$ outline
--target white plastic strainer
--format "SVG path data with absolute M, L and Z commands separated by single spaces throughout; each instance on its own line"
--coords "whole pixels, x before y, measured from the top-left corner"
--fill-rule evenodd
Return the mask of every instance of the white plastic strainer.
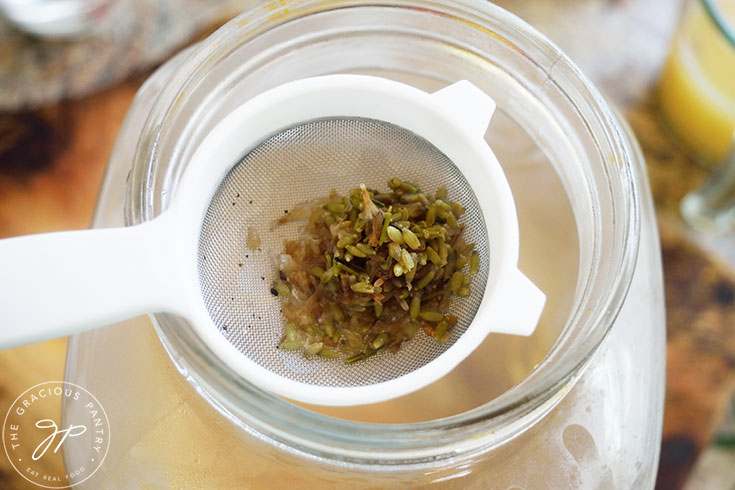
M 490 332 L 531 335 L 544 307 L 545 295 L 518 270 L 518 222 L 511 192 L 501 168 L 483 137 L 496 104 L 488 96 L 465 80 L 432 94 L 383 78 L 354 75 L 329 75 L 290 82 L 259 95 L 234 110 L 209 133 L 187 167 L 169 209 L 150 222 L 126 228 L 68 232 L 0 240 L 0 267 L 4 292 L 0 296 L 0 348 L 65 335 L 144 313 L 161 312 L 178 314 L 189 320 L 204 343 L 235 371 L 258 386 L 291 399 L 322 405 L 351 405 L 381 401 L 410 393 L 444 376 L 473 351 Z M 284 321 L 279 311 L 280 302 L 269 293 L 276 269 L 272 258 L 282 251 L 284 239 L 298 232 L 298 226 L 273 227 L 274 221 L 295 204 L 326 195 L 333 189 L 343 192 L 362 183 L 381 189 L 392 176 L 415 182 L 430 193 L 445 184 L 451 198 L 464 204 L 467 242 L 475 242 L 483 265 L 471 284 L 472 295 L 454 299 L 449 307 L 460 319 L 449 342 L 441 345 L 421 334 L 403 344 L 398 353 L 382 353 L 349 366 L 338 359 L 313 358 L 277 349 Z M 247 236 L 253 230 L 261 236 L 261 244 L 253 250 L 247 247 Z

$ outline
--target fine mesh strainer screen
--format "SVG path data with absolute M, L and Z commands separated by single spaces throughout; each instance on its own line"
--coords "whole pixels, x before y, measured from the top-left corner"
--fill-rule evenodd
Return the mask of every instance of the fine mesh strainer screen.
M 201 291 L 210 316 L 223 335 L 244 355 L 270 371 L 287 378 L 309 384 L 334 387 L 364 386 L 391 380 L 416 370 L 434 359 L 451 346 L 459 335 L 469 327 L 481 302 L 488 276 L 488 237 L 479 205 L 465 177 L 446 156 L 426 140 L 405 129 L 380 121 L 358 118 L 330 118 L 303 123 L 269 137 L 246 155 L 227 175 L 216 192 L 206 213 L 199 242 L 198 268 Z M 387 181 L 393 177 L 416 183 L 427 193 L 433 193 L 440 185 L 446 185 L 449 199 L 460 201 L 467 210 L 460 221 L 466 225 L 465 238 L 468 243 L 474 242 L 480 257 L 481 268 L 472 281 L 470 297 L 452 297 L 449 309 L 459 320 L 449 341 L 441 345 L 420 331 L 396 353 L 381 351 L 368 359 L 347 365 L 340 359 L 326 359 L 277 348 L 285 325 L 279 298 L 270 293 L 271 285 L 278 272 L 278 255 L 284 251 L 284 241 L 297 236 L 303 223 L 276 225 L 276 221 L 297 204 L 327 196 L 334 189 L 341 195 L 363 183 L 369 187 L 388 191 Z M 248 248 L 248 234 L 255 234 L 261 243 L 254 249 Z

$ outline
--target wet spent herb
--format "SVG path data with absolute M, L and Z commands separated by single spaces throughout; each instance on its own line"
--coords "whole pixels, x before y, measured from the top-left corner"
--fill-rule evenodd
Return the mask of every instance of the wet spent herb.
M 307 221 L 299 238 L 285 243 L 285 252 L 279 256 L 279 274 L 271 289 L 282 301 L 282 311 L 287 320 L 279 347 L 328 358 L 340 358 L 350 364 L 365 359 L 384 349 L 395 352 L 421 329 L 439 342 L 447 342 L 458 319 L 447 313 L 450 295 L 468 296 L 470 278 L 479 269 L 479 254 L 462 237 L 465 225 L 457 222 L 465 210 L 460 203 L 447 200 L 447 191 L 441 186 L 433 195 L 422 192 L 417 185 L 393 177 L 388 183 L 390 191 L 382 193 L 362 185 L 340 196 L 334 190 L 329 197 L 297 206 L 279 220 L 281 224 L 294 221 Z

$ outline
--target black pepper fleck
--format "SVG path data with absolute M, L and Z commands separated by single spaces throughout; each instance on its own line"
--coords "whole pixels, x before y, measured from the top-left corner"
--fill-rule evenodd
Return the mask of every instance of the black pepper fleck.
M 278 296 L 278 293 L 276 289 L 275 288 L 271 288 L 270 291 L 272 295 L 277 296 Z

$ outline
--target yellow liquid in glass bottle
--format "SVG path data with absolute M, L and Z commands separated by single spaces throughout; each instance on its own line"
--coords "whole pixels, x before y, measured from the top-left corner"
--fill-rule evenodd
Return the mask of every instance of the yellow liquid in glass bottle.
M 664 118 L 682 141 L 706 161 L 716 162 L 725 157 L 731 144 L 731 139 L 735 123 L 735 46 L 717 26 L 701 1 L 693 1 L 684 13 L 679 30 L 673 41 L 672 48 L 662 74 L 659 87 L 660 103 Z M 719 11 L 731 31 L 735 18 L 735 0 L 723 0 L 718 3 Z

